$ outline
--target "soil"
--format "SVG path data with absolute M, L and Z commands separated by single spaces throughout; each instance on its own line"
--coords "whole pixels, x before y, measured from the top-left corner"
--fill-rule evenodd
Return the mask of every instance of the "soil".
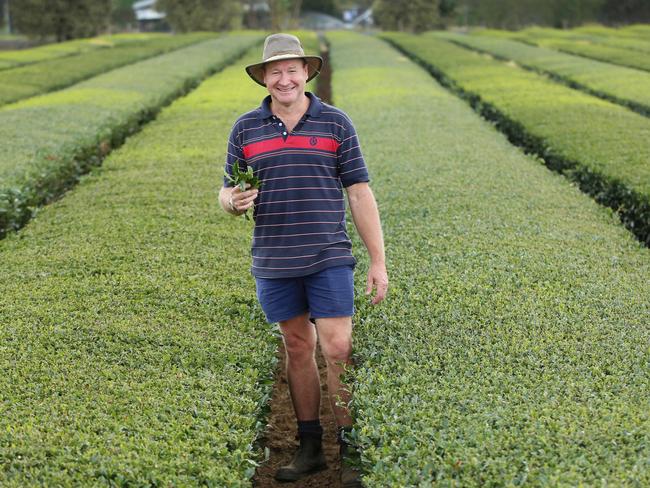
M 271 409 L 268 419 L 268 423 L 264 435 L 260 440 L 261 445 L 267 447 L 270 451 L 270 459 L 259 467 L 253 479 L 253 486 L 257 488 L 282 487 L 300 488 L 304 487 L 315 488 L 340 488 L 340 469 L 339 448 L 336 438 L 336 425 L 327 392 L 325 361 L 318 350 L 317 359 L 322 386 L 321 409 L 321 423 L 324 429 L 323 440 L 323 447 L 328 465 L 328 469 L 312 475 L 293 483 L 281 483 L 274 480 L 275 471 L 281 466 L 289 463 L 298 445 L 296 420 L 289 393 L 286 372 L 284 347 L 281 343 L 278 353 L 279 365 L 271 401 Z

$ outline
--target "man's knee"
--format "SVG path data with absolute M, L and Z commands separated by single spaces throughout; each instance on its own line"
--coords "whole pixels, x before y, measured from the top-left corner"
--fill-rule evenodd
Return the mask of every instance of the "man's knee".
M 284 339 L 285 349 L 290 361 L 299 361 L 309 360 L 314 356 L 316 344 L 316 338 L 311 336 L 291 333 L 284 333 Z
M 352 342 L 351 337 L 344 335 L 327 338 L 327 341 L 323 341 L 322 346 L 322 352 L 328 362 L 333 363 L 348 363 L 352 352 Z

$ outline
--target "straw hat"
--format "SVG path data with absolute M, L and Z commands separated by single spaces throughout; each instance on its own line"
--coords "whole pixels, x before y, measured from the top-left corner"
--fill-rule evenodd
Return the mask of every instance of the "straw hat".
M 308 65 L 308 76 L 307 81 L 309 81 L 319 74 L 323 61 L 320 56 L 305 55 L 299 39 L 293 35 L 282 33 L 269 35 L 265 41 L 263 52 L 262 62 L 255 64 L 246 67 L 246 71 L 252 79 L 262 86 L 266 86 L 263 80 L 264 76 L 264 67 L 265 63 L 282 60 L 303 58 Z

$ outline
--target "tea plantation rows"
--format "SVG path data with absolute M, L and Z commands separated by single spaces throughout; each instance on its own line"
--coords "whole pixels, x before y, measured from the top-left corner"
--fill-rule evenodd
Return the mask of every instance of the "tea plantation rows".
M 58 196 L 113 147 L 119 144 L 143 122 L 151 119 L 162 106 L 197 84 L 201 79 L 224 66 L 242 54 L 244 50 L 263 39 L 260 33 L 242 32 L 207 41 L 109 72 L 73 86 L 68 89 L 33 98 L 0 108 L 0 140 L 4 141 L 0 148 L 0 237 L 8 230 L 19 228 L 31 218 L 35 207 Z
M 242 81 L 243 65 L 259 59 L 259 45 L 245 59 L 201 85 L 198 89 L 161 112 L 158 118 L 114 153 L 61 200 L 45 208 L 21 233 L 0 241 L 3 278 L 0 282 L 0 360 L 2 397 L 0 403 L 0 486 L 17 487 L 42 484 L 49 486 L 243 486 L 253 471 L 253 444 L 274 374 L 276 341 L 257 306 L 249 266 L 250 226 L 217 210 L 217 190 L 221 183 L 222 156 L 230 127 L 242 108 L 258 103 L 264 90 Z
M 468 99 L 479 112 L 493 120 L 506 132 L 512 141 L 539 155 L 551 167 L 561 171 L 574 180 L 600 202 L 617 210 L 622 220 L 643 242 L 650 243 L 650 147 L 650 119 L 618 105 L 561 85 L 540 75 L 460 47 L 429 34 L 420 36 L 396 33 L 383 35 L 429 69 L 438 79 Z
M 571 38 L 561 31 L 556 29 L 531 28 L 505 36 L 538 46 L 551 48 L 565 52 L 611 63 L 643 70 L 650 71 L 650 59 L 647 52 L 642 49 L 629 49 L 633 45 L 645 46 L 650 39 L 647 34 L 642 31 L 626 31 L 635 34 L 634 38 L 625 37 L 625 45 L 621 45 L 621 41 L 612 43 L 604 42 L 587 42 L 583 39 Z M 635 40 L 642 36 L 643 41 L 636 43 Z M 487 35 L 494 35 L 492 31 Z
M 464 35 L 448 32 L 442 32 L 437 36 L 478 51 L 487 53 L 504 60 L 511 60 L 524 67 L 544 73 L 563 81 L 570 86 L 580 88 L 590 93 L 629 107 L 645 115 L 650 116 L 650 73 L 571 55 L 545 48 L 537 47 L 506 39 L 474 35 Z
M 264 425 L 276 362 L 277 330 L 265 324 L 249 272 L 251 224 L 222 213 L 217 202 L 228 132 L 239 114 L 259 104 L 266 91 L 247 79 L 242 67 L 259 60 L 261 33 L 230 35 L 107 73 L 65 90 L 0 108 L 1 136 L 20 165 L 0 167 L 7 208 L 47 180 L 40 200 L 49 200 L 63 181 L 81 180 L 66 196 L 43 208 L 27 226 L 0 241 L 0 429 L 0 486 L 248 486 L 256 465 L 263 460 L 263 447 L 255 443 Z M 363 447 L 362 464 L 366 486 L 643 486 L 650 483 L 650 420 L 646 401 L 649 384 L 650 255 L 612 213 L 517 148 L 423 70 L 381 39 L 350 33 L 329 33 L 334 102 L 355 120 L 383 220 L 391 287 L 387 301 L 373 308 L 364 296 L 367 261 L 359 236 L 353 234 L 357 259 L 355 345 L 358 368 L 349 375 L 354 385 L 355 439 Z M 153 113 L 179 93 L 186 79 L 196 83 L 208 72 L 228 65 L 247 47 L 249 53 L 168 107 L 87 175 L 79 178 L 81 167 L 128 133 L 135 113 Z M 302 33 L 307 52 L 317 51 L 316 36 Z M 20 142 L 19 124 L 34 143 Z M 458 46 L 431 38 L 476 57 Z M 54 119 L 40 124 L 43 113 Z
M 428 74 L 380 41 L 366 37 L 330 34 L 334 101 L 354 119 L 371 169 L 372 184 L 381 209 L 391 281 L 390 300 L 374 309 L 360 298 L 354 348 L 359 358 L 354 405 L 357 418 L 356 437 L 363 446 L 367 486 L 641 486 L 650 483 L 650 417 L 646 392 L 649 385 L 650 255 L 606 211 L 534 159 L 523 155 L 463 103 L 433 82 Z M 364 263 L 357 272 L 357 289 L 362 297 L 365 263 L 361 242 L 356 240 L 357 257 Z
M 47 44 L 43 46 L 27 49 L 4 51 L 0 51 L 0 70 L 67 56 L 72 56 L 86 52 L 106 48 L 110 48 L 127 43 L 136 42 L 140 42 L 166 36 L 166 34 L 154 33 L 130 33 L 126 34 L 119 34 L 83 39 L 79 39 L 58 43 Z
M 6 70 L 0 72 L 0 105 L 2 105 L 39 94 L 63 88 L 106 71 L 189 45 L 212 38 L 217 34 L 203 33 L 155 38 L 147 41 L 125 43 L 111 49 L 105 49 L 100 53 L 93 51 L 75 56 L 63 57 Z

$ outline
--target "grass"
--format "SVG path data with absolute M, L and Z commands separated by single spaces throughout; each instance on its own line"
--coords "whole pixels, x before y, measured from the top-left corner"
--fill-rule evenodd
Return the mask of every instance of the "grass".
M 57 198 L 77 181 L 79 176 L 98 163 L 113 148 L 117 146 L 143 123 L 151 119 L 161 107 L 198 84 L 201 79 L 225 66 L 251 45 L 261 40 L 260 33 L 235 33 L 218 39 L 204 42 L 158 57 L 112 71 L 61 91 L 6 106 L 0 110 L 0 137 L 4 142 L 0 149 L 0 235 L 19 228 L 30 219 L 38 206 Z
M 438 39 L 433 35 L 384 34 L 386 38 L 397 44 L 429 69 L 437 78 L 463 96 L 484 116 L 496 122 L 512 141 L 541 157 L 550 168 L 560 171 L 603 204 L 615 209 L 627 227 L 643 242 L 650 244 L 650 146 L 645 142 L 650 136 L 650 120 L 617 105 L 563 86 L 539 75 Z
M 359 364 L 354 376 L 355 437 L 363 447 L 364 480 L 367 487 L 404 486 L 643 486 L 650 483 L 650 418 L 647 406 L 649 371 L 650 256 L 612 216 L 562 178 L 516 148 L 461 101 L 436 84 L 425 71 L 413 65 L 408 58 L 375 38 L 347 33 L 328 33 L 333 63 L 333 90 L 336 104 L 352 117 L 359 134 L 382 217 L 391 285 L 388 300 L 373 309 L 363 296 L 368 261 L 358 236 L 354 243 L 359 263 L 356 276 L 358 314 L 355 319 L 354 350 Z

